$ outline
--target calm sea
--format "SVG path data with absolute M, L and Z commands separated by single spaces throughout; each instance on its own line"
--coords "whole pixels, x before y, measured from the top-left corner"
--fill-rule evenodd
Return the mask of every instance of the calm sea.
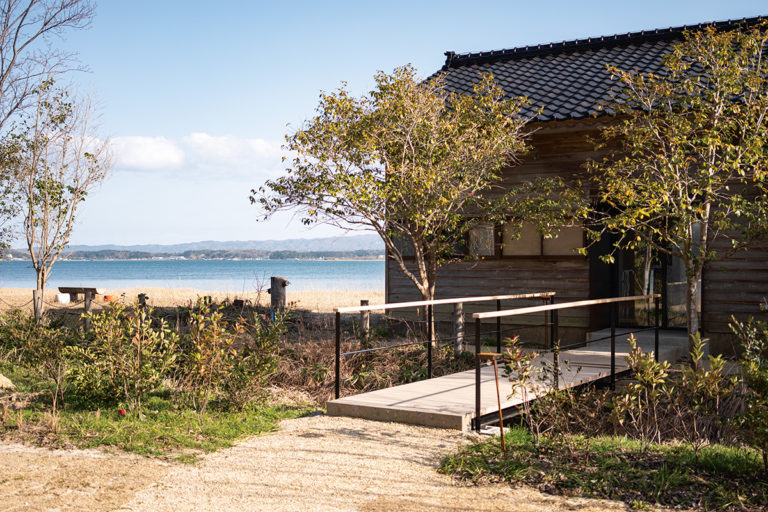
M 55 264 L 46 288 L 51 289 L 60 286 L 88 286 L 112 289 L 143 287 L 189 288 L 210 291 L 252 291 L 259 288 L 268 289 L 271 276 L 284 276 L 290 283 L 290 291 L 317 290 L 351 290 L 384 289 L 384 260 L 370 261 L 319 261 L 297 260 L 219 261 L 169 260 L 147 261 L 60 261 Z M 35 274 L 29 262 L 19 261 L 0 261 L 0 287 L 15 288 L 35 288 Z

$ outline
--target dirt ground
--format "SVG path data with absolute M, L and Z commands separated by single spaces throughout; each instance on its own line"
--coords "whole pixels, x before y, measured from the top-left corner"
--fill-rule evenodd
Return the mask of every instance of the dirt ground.
M 513 488 L 503 485 L 477 487 L 461 485 L 434 470 L 441 456 L 469 440 L 468 435 L 459 432 L 320 415 L 282 422 L 281 431 L 247 439 L 232 448 L 207 455 L 194 465 L 170 464 L 155 460 L 122 454 L 91 451 L 55 451 L 15 445 L 0 445 L 0 512 L 23 510 L 164 511 L 363 511 L 367 512 L 402 511 L 572 511 L 597 512 L 627 510 L 623 504 L 605 501 L 554 497 L 523 487 Z
M 13 444 L 0 444 L 0 512 L 31 511 L 77 511 L 86 510 L 98 512 L 113 510 L 127 502 L 139 491 L 148 485 L 161 479 L 172 467 L 168 464 L 157 460 L 120 453 L 108 453 L 92 450 L 52 450 Z

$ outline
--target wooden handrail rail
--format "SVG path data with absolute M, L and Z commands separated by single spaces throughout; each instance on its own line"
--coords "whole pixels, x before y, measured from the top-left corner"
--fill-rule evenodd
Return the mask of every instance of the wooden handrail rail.
M 492 296 L 468 297 L 448 299 L 442 299 L 427 301 L 419 301 L 362 306 L 355 306 L 334 308 L 333 312 L 342 313 L 349 313 L 378 310 L 387 309 L 398 309 L 412 307 L 461 303 L 479 302 L 483 301 L 500 300 L 530 299 L 537 298 L 546 298 L 554 296 L 556 292 L 538 292 L 538 293 Z
M 528 307 L 497 311 L 475 313 L 471 316 L 475 319 L 482 319 L 495 318 L 527 314 L 579 307 L 613 303 L 655 299 L 662 296 L 659 294 L 652 294 L 639 296 L 618 297 L 603 299 L 597 299 L 577 301 L 562 303 Z

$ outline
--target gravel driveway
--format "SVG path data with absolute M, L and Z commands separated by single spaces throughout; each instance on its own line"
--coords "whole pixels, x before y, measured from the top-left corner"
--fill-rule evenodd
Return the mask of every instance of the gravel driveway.
M 314 416 L 282 422 L 279 432 L 251 438 L 232 448 L 208 455 L 195 465 L 175 467 L 155 483 L 138 492 L 120 511 L 420 511 L 514 511 L 571 510 L 590 511 L 627 510 L 622 504 L 597 500 L 571 499 L 548 496 L 527 488 L 513 489 L 505 485 L 477 487 L 461 486 L 434 471 L 441 456 L 468 441 L 466 435 L 458 432 L 344 418 Z

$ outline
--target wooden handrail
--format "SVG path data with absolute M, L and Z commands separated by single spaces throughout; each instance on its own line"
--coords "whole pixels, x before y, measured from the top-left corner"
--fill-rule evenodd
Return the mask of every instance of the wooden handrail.
M 542 312 L 579 307 L 613 303 L 655 299 L 662 297 L 659 293 L 649 295 L 620 297 L 586 300 L 538 306 L 526 307 L 506 310 L 475 313 L 471 316 L 475 319 L 481 319 L 496 318 Z
M 492 296 L 468 297 L 448 299 L 442 299 L 427 301 L 419 301 L 360 306 L 355 306 L 334 308 L 333 312 L 342 313 L 349 313 L 378 310 L 387 309 L 397 309 L 422 306 L 477 302 L 496 300 L 509 300 L 522 299 L 547 298 L 555 296 L 555 292 L 538 292 L 538 293 Z

